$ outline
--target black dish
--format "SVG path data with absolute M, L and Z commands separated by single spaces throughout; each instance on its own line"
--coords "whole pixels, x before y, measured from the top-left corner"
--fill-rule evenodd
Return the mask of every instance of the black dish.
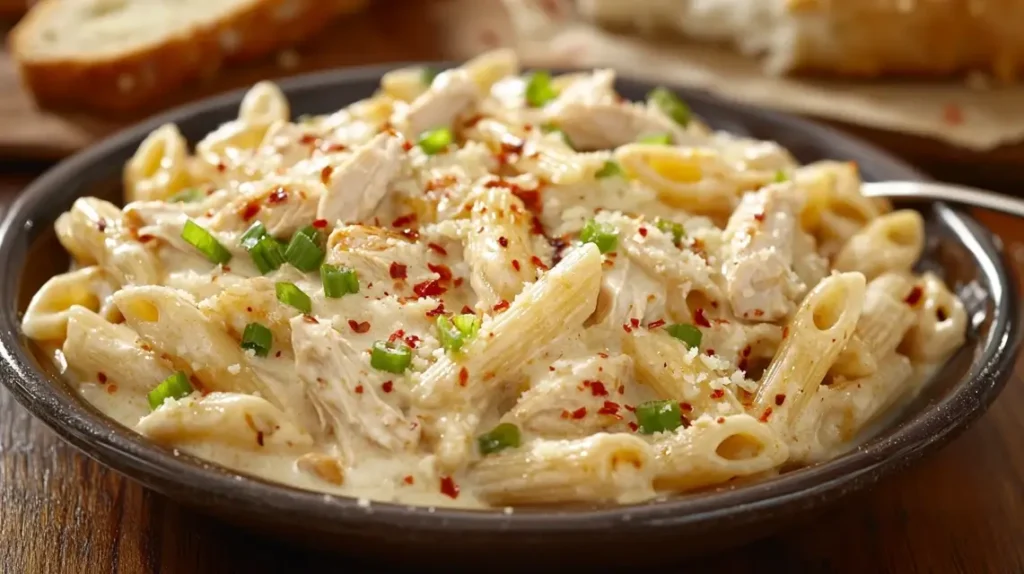
M 0 379 L 21 403 L 66 440 L 100 462 L 180 502 L 245 526 L 326 548 L 414 563 L 457 557 L 469 564 L 480 558 L 497 558 L 504 564 L 520 560 L 538 567 L 552 557 L 572 559 L 574 565 L 669 559 L 729 546 L 769 533 L 784 524 L 866 486 L 949 441 L 977 418 L 998 394 L 1012 370 L 1020 335 L 1017 289 L 997 240 L 967 215 L 938 203 L 925 212 L 929 235 L 925 266 L 940 272 L 964 295 L 972 321 L 970 339 L 921 395 L 875 437 L 842 457 L 756 484 L 635 506 L 575 510 L 522 510 L 508 516 L 500 511 L 432 510 L 379 503 L 361 507 L 354 499 L 328 497 L 238 475 L 185 455 L 177 456 L 111 421 L 76 396 L 19 332 L 20 316 L 33 292 L 50 276 L 67 268 L 67 258 L 51 232 L 54 219 L 82 194 L 115 197 L 122 167 L 143 138 L 162 123 L 174 121 L 192 142 L 234 116 L 243 93 L 236 92 L 174 110 L 121 133 L 65 161 L 36 181 L 11 208 L 0 231 L 0 344 Z M 921 179 L 920 173 L 864 143 L 808 121 L 718 100 L 705 94 L 678 89 L 694 110 L 716 128 L 781 143 L 803 162 L 821 159 L 856 160 L 866 180 Z M 384 68 L 362 68 L 305 76 L 282 82 L 295 114 L 329 112 L 375 91 Z M 617 86 L 626 98 L 641 99 L 651 86 L 639 81 L 621 80 Z

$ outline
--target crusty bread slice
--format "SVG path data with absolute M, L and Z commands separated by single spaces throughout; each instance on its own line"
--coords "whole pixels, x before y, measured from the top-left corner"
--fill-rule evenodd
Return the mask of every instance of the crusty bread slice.
M 361 8 L 367 0 L 41 0 L 10 33 L 8 43 L 24 83 L 41 106 L 114 111 L 125 111 L 145 107 L 164 94 L 194 80 L 214 75 L 224 64 L 254 59 L 300 42 L 326 26 L 335 16 Z
M 1008 81 L 1024 73 L 1024 36 L 1020 28 L 1024 18 L 1024 0 L 956 0 L 906 2 L 894 0 L 638 0 L 576 0 L 580 13 L 586 18 L 606 25 L 634 27 L 646 31 L 667 30 L 693 39 L 732 43 L 745 53 L 764 57 L 767 71 L 774 73 L 812 73 L 860 77 L 895 75 L 937 76 L 979 70 Z

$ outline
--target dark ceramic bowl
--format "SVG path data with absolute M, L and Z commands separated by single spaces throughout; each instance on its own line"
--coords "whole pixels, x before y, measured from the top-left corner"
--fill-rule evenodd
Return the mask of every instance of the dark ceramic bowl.
M 628 507 L 500 512 L 417 508 L 382 503 L 361 507 L 354 500 L 307 492 L 236 474 L 156 445 L 109 420 L 79 398 L 20 333 L 19 320 L 30 296 L 47 278 L 67 268 L 68 259 L 50 231 L 55 218 L 83 194 L 117 198 L 121 167 L 148 132 L 164 122 L 175 122 L 192 142 L 234 116 L 243 92 L 236 92 L 178 109 L 119 134 L 61 163 L 34 183 L 12 207 L 0 231 L 0 353 L 0 377 L 20 403 L 84 453 L 155 490 L 198 509 L 248 527 L 323 547 L 391 560 L 465 562 L 491 558 L 486 564 L 514 564 L 518 558 L 536 566 L 553 557 L 574 560 L 573 564 L 644 561 L 703 552 L 753 539 L 870 484 L 949 441 L 982 413 L 998 393 L 1011 372 L 1020 332 L 1015 285 L 996 239 L 964 213 L 936 204 L 926 211 L 929 238 L 924 266 L 939 272 L 961 292 L 972 318 L 969 341 L 915 401 L 863 445 L 836 459 L 758 483 Z M 859 141 L 804 120 L 720 101 L 704 94 L 679 89 L 695 111 L 716 128 L 779 142 L 804 162 L 823 159 L 855 160 L 868 180 L 921 179 L 915 170 Z M 295 114 L 328 112 L 372 93 L 385 69 L 372 67 L 301 77 L 281 83 Z M 650 85 L 625 79 L 618 86 L 624 96 L 641 100 Z

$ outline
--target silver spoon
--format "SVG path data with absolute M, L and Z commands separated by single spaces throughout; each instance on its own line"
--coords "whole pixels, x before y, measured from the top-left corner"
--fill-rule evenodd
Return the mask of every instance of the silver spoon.
M 925 202 L 930 201 L 942 201 L 993 210 L 1024 218 L 1024 200 L 974 188 L 943 183 L 902 181 L 864 183 L 862 192 L 865 196 Z

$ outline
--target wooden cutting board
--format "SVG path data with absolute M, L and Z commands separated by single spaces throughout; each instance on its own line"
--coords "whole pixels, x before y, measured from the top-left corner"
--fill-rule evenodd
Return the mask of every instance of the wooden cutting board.
M 337 67 L 392 62 L 461 58 L 490 44 L 500 45 L 508 33 L 488 18 L 495 12 L 487 3 L 499 0 L 456 1 L 452 0 L 374 0 L 364 12 L 342 18 L 329 29 L 299 48 L 263 62 L 226 70 L 212 80 L 169 95 L 167 100 L 153 103 L 152 109 L 132 116 L 104 118 L 39 110 L 20 86 L 14 65 L 7 52 L 0 52 L 0 159 L 57 160 L 99 140 L 103 136 L 130 125 L 156 111 L 225 91 L 250 85 L 260 80 Z M 886 148 L 935 176 L 948 181 L 971 182 L 1014 193 L 1024 185 L 1024 145 L 1008 146 L 986 153 L 971 152 L 924 138 L 853 126 L 836 125 Z

